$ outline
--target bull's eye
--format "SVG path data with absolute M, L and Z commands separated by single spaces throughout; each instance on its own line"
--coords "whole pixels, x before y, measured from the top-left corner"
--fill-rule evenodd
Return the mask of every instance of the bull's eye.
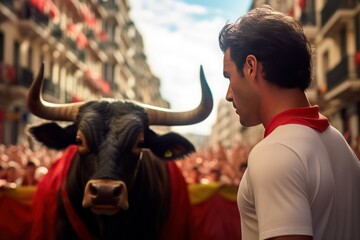
M 139 148 L 143 148 L 145 146 L 145 142 L 142 140 L 143 141 L 139 141 L 137 145 L 138 145 Z
M 76 143 L 76 145 L 81 146 L 82 146 L 83 142 L 81 138 L 77 137 L 75 141 Z
M 87 144 L 86 138 L 85 137 L 81 131 L 79 130 L 76 137 L 75 142 L 78 147 L 79 153 L 84 154 L 88 153 L 89 151 Z

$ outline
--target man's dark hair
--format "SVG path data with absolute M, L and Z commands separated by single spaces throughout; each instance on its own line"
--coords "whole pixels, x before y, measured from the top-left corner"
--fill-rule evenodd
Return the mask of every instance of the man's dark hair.
M 300 24 L 293 18 L 282 13 L 275 11 L 268 5 L 264 5 L 254 9 L 238 19 L 235 23 L 230 24 L 228 23 L 224 26 L 219 35 L 219 46 L 224 53 L 229 47 L 231 59 L 235 62 L 239 72 L 243 75 L 243 68 L 246 58 L 250 54 L 256 56 L 257 60 L 263 64 L 263 76 L 266 80 L 284 88 L 299 88 L 304 91 L 310 85 L 312 76 L 311 75 L 312 70 L 311 57 L 311 45 Z

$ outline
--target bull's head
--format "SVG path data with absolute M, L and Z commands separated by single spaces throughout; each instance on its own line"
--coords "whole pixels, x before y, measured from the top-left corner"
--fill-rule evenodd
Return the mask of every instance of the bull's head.
M 179 112 L 130 101 L 123 101 L 111 99 L 65 104 L 55 104 L 44 101 L 41 92 L 42 91 L 44 66 L 42 65 L 39 73 L 29 91 L 27 102 L 30 112 L 39 117 L 49 120 L 74 122 L 70 125 L 63 128 L 53 122 L 40 125 L 29 129 L 36 139 L 51 148 L 62 149 L 72 144 L 77 144 L 82 173 L 78 180 L 85 187 L 83 199 L 83 207 L 91 207 L 92 211 L 96 213 L 114 214 L 120 209 L 128 209 L 128 189 L 135 177 L 145 149 L 149 149 L 161 159 L 170 160 L 184 156 L 194 150 L 193 145 L 178 134 L 170 133 L 160 136 L 148 128 L 152 125 L 166 125 L 170 126 L 195 124 L 203 120 L 210 114 L 213 104 L 212 96 L 201 67 L 200 75 L 202 90 L 202 98 L 200 104 L 194 110 Z

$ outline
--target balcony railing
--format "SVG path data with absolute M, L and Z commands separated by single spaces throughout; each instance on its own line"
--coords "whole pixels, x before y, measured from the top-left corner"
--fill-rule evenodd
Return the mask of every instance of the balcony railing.
M 14 4 L 13 0 L 0 0 L 0 3 L 3 4 L 9 8 L 9 9 L 14 10 L 15 10 Z
M 61 25 L 55 24 L 57 25 L 54 25 L 51 31 L 51 35 L 55 37 L 57 40 L 61 40 L 63 35 L 63 32 L 60 26 Z
M 349 78 L 349 58 L 350 57 L 346 56 L 340 61 L 341 62 L 326 74 L 327 83 L 327 87 L 328 91 L 331 90 L 347 79 Z
M 51 80 L 52 79 L 45 79 L 44 84 L 44 93 L 47 95 L 52 96 L 57 99 L 59 99 L 60 95 L 59 88 L 60 90 L 59 86 L 54 84 Z
M 118 11 L 119 9 L 119 8 L 116 2 L 114 1 L 116 0 L 108 0 L 106 1 L 102 0 L 98 0 L 98 3 L 102 6 L 108 10 L 113 11 Z
M 300 21 L 302 25 L 312 25 L 312 26 L 316 25 L 316 15 L 315 10 L 311 11 L 304 11 L 301 16 Z
M 40 25 L 45 26 L 47 26 L 49 22 L 50 19 L 48 15 L 41 11 L 33 5 L 30 3 L 25 1 L 20 7 L 19 11 L 18 12 L 18 16 L 22 19 L 31 19 Z
M 16 71 L 15 84 L 23 86 L 27 88 L 29 88 L 32 82 L 33 78 L 33 73 L 30 69 L 21 67 L 15 67 Z
M 100 42 L 99 44 L 99 48 L 104 51 L 107 52 L 113 52 L 119 49 L 119 44 L 112 40 L 108 40 L 106 41 Z
M 358 4 L 358 0 L 348 0 L 344 1 L 334 0 L 327 0 L 327 1 L 321 12 L 321 25 L 324 26 L 334 13 L 339 9 L 349 9 L 353 8 Z

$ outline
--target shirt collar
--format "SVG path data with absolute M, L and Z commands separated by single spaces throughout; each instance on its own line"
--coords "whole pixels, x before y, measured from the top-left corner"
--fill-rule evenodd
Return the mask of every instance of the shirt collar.
M 268 136 L 269 134 L 279 126 L 287 124 L 298 124 L 310 127 L 322 133 L 330 124 L 326 117 L 319 113 L 319 108 L 316 104 L 314 106 L 298 108 L 290 109 L 282 112 L 275 116 L 267 125 L 265 129 L 264 137 Z

